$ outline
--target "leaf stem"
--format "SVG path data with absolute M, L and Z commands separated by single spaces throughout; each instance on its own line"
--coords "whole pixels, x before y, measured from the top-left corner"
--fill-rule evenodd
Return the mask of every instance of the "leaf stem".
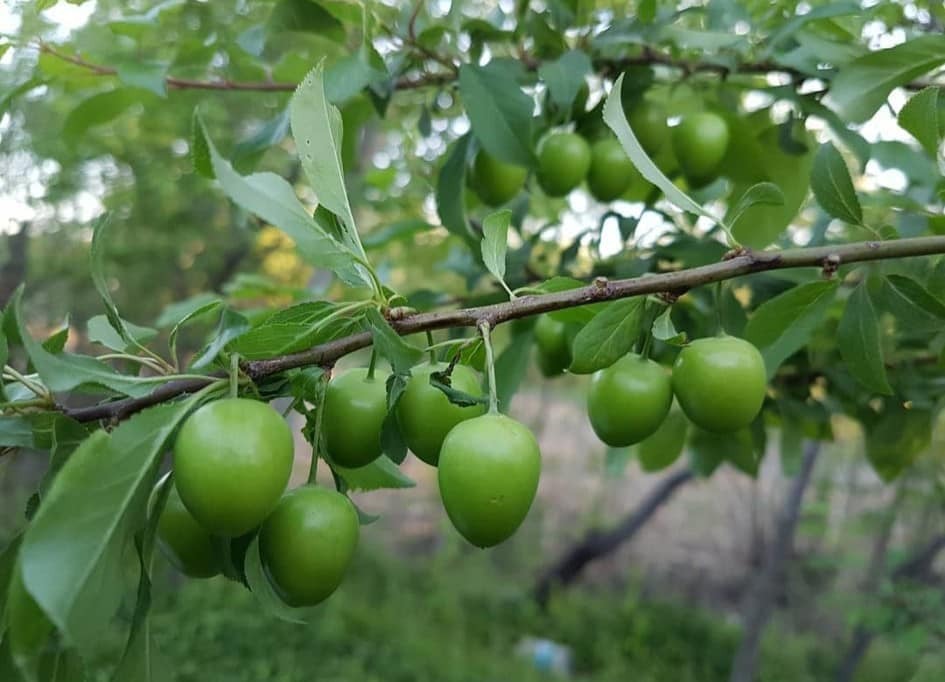
M 432 331 L 428 330 L 426 332 L 426 338 L 428 346 L 427 348 L 429 356 L 429 362 L 431 365 L 435 365 L 437 361 L 436 354 L 434 339 L 433 336 Z
M 51 400 L 51 395 L 48 389 L 41 384 L 30 379 L 20 373 L 11 366 L 7 365 L 3 367 L 3 373 L 9 378 L 20 383 L 32 392 L 38 397 L 47 400 Z
M 238 397 L 239 391 L 239 382 L 240 364 L 239 366 L 240 357 L 238 353 L 233 353 L 230 358 L 229 387 L 229 397 L 234 399 Z
M 315 406 L 315 418 L 314 431 L 311 443 L 312 447 L 311 461 L 307 480 L 308 484 L 312 484 L 316 483 L 318 463 L 320 455 L 321 431 L 326 390 L 327 386 L 327 374 L 323 374 L 318 383 L 317 398 L 317 402 Z
M 167 373 L 167 369 L 150 358 L 121 353 L 110 353 L 97 356 L 98 360 L 118 360 L 134 362 L 149 368 L 159 374 L 164 375 Z M 170 371 L 174 371 L 172 367 Z
M 489 414 L 499 414 L 494 362 L 494 353 L 491 341 L 491 325 L 486 319 L 479 323 L 478 327 L 482 337 L 483 343 L 485 348 L 489 395 Z

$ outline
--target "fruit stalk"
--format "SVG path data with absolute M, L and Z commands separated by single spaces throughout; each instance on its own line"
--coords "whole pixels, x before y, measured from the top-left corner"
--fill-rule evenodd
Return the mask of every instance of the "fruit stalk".
M 486 320 L 480 322 L 478 327 L 482 337 L 485 351 L 489 394 L 489 414 L 499 414 L 494 362 L 494 354 L 491 339 L 491 324 Z

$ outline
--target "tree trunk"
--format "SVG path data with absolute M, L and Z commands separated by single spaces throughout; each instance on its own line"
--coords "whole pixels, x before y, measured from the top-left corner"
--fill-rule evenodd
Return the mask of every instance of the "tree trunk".
M 892 573 L 891 577 L 894 582 L 905 580 L 923 580 L 928 578 L 934 561 L 939 552 L 945 548 L 945 535 L 940 535 L 933 539 L 900 564 Z M 853 634 L 850 645 L 838 669 L 837 682 L 851 682 L 860 663 L 865 656 L 876 634 L 859 624 Z
M 812 475 L 820 447 L 819 442 L 811 441 L 806 444 L 800 470 L 794 480 L 777 522 L 775 536 L 768 547 L 762 569 L 749 590 L 744 610 L 743 628 L 744 632 L 733 662 L 730 682 L 755 682 L 760 646 L 765 627 L 773 611 L 777 595 L 784 581 L 786 566 L 792 550 L 794 535 L 800 514 L 803 497 Z
M 613 528 L 606 531 L 592 530 L 587 533 L 584 538 L 570 548 L 551 566 L 543 572 L 536 585 L 534 595 L 539 604 L 543 606 L 547 603 L 553 588 L 560 585 L 567 585 L 575 580 L 589 563 L 613 552 L 637 533 L 662 505 L 666 503 L 681 486 L 693 478 L 693 472 L 688 469 L 681 469 L 665 477 L 643 500 L 637 507 Z
M 885 572 L 889 544 L 899 507 L 903 498 L 903 487 L 901 483 L 897 486 L 894 500 L 884 516 L 881 527 L 873 545 L 866 577 L 863 583 L 862 592 L 865 598 L 870 599 L 874 598 Z M 857 625 L 853 633 L 849 647 L 839 669 L 837 682 L 850 682 L 860 661 L 868 649 L 872 640 L 872 635 L 863 625 Z

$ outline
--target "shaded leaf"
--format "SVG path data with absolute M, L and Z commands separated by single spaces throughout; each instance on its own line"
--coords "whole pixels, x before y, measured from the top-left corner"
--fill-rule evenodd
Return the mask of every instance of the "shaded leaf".
M 395 331 L 377 309 L 372 307 L 367 310 L 365 318 L 368 327 L 372 334 L 374 347 L 380 355 L 389 361 L 395 374 L 405 374 L 423 357 L 423 350 L 409 343 Z
M 484 264 L 491 274 L 496 277 L 505 289 L 511 294 L 505 281 L 508 229 L 512 214 L 510 210 L 505 209 L 490 214 L 484 219 L 482 224 L 483 236 L 481 243 L 481 252 Z
M 933 157 L 937 156 L 942 137 L 945 132 L 945 96 L 941 87 L 927 87 L 911 97 L 901 109 L 898 115 L 898 121 L 900 126 L 916 138 L 927 153 Z
M 612 302 L 592 319 L 575 337 L 572 350 L 573 360 L 569 369 L 573 374 L 588 374 L 607 367 L 632 350 L 641 332 L 643 309 L 643 298 L 637 297 Z
M 857 123 L 866 121 L 884 104 L 891 91 L 945 63 L 945 35 L 924 35 L 893 47 L 872 52 L 846 65 L 832 81 L 829 98 L 834 108 L 847 120 Z
M 644 178 L 662 190 L 666 198 L 682 210 L 708 217 L 714 222 L 718 222 L 717 218 L 683 192 L 665 176 L 645 151 L 628 123 L 621 100 L 621 92 L 623 85 L 624 73 L 618 78 L 606 100 L 603 112 L 604 121 L 616 135 L 624 150 Z
M 864 386 L 875 393 L 892 394 L 892 389 L 888 381 L 880 339 L 879 325 L 865 281 L 856 287 L 847 302 L 837 330 L 837 342 L 839 351 L 850 374 Z
M 24 581 L 28 590 L 69 643 L 84 649 L 90 647 L 109 623 L 121 603 L 124 567 L 123 556 L 134 534 L 142 524 L 160 457 L 170 436 L 195 403 L 190 400 L 158 406 L 142 411 L 121 424 L 109 435 L 97 430 L 74 451 L 56 477 L 24 537 L 21 553 Z
M 386 455 L 381 455 L 380 457 L 367 465 L 354 469 L 349 469 L 333 464 L 332 468 L 345 482 L 350 490 L 359 490 L 368 491 L 385 488 L 411 488 L 417 484 L 408 477 Z
M 855 225 L 862 225 L 862 210 L 845 162 L 842 156 L 830 142 L 822 144 L 815 157 L 811 177 L 811 188 L 821 207 L 831 216 Z
M 459 73 L 459 90 L 475 136 L 490 155 L 507 163 L 528 167 L 533 166 L 534 158 L 531 147 L 533 100 L 524 93 L 512 74 L 497 61 L 483 67 L 468 63 L 461 66 Z
M 794 287 L 765 302 L 754 311 L 745 328 L 745 338 L 759 348 L 764 358 L 769 379 L 782 363 L 806 344 L 815 330 L 822 322 L 835 296 L 838 286 L 836 281 L 814 281 Z
M 734 228 L 738 221 L 749 208 L 758 205 L 764 205 L 783 206 L 785 201 L 784 194 L 778 186 L 770 182 L 762 182 L 751 186 L 740 196 L 726 217 L 727 223 Z

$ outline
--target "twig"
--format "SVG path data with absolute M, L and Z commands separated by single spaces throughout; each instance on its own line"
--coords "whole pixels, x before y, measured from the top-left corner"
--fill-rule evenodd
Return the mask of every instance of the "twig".
M 723 77 L 739 73 L 758 74 L 777 72 L 788 74 L 799 82 L 815 77 L 790 67 L 769 61 L 743 63 L 733 67 L 715 63 L 686 60 L 645 48 L 639 56 L 610 60 L 599 60 L 595 65 L 604 75 L 614 75 L 633 65 L 660 65 L 681 70 L 686 76 L 698 72 L 715 73 Z M 295 91 L 298 83 L 271 81 L 234 81 L 226 79 L 212 80 L 189 79 L 167 76 L 165 80 L 166 88 L 174 90 L 195 90 L 287 92 Z M 448 58 L 434 52 L 416 42 L 416 38 L 408 38 L 407 42 L 427 57 L 448 68 L 449 72 L 437 73 L 425 73 L 415 76 L 400 76 L 394 83 L 394 90 L 408 90 L 443 86 L 456 80 L 458 73 L 457 65 Z M 46 43 L 39 43 L 40 51 L 72 64 L 100 76 L 117 76 L 117 69 L 88 61 L 78 56 L 69 55 Z M 525 55 L 521 60 L 528 71 L 536 71 L 542 62 Z M 913 81 L 902 86 L 909 90 L 919 90 L 931 84 L 924 81 Z
M 402 335 L 455 327 L 478 327 L 481 322 L 488 322 L 491 327 L 512 320 L 595 302 L 608 301 L 650 294 L 670 293 L 678 296 L 695 287 L 757 272 L 804 267 L 821 268 L 825 258 L 837 258 L 842 264 L 940 254 L 945 253 L 945 236 L 900 239 L 881 242 L 874 241 L 810 248 L 749 252 L 721 262 L 695 268 L 628 279 L 609 281 L 599 278 L 586 287 L 537 296 L 525 296 L 511 301 L 472 308 L 414 314 L 390 322 L 394 329 Z M 361 332 L 327 342 L 301 352 L 274 358 L 244 362 L 242 369 L 254 381 L 288 370 L 308 366 L 330 366 L 339 358 L 370 345 L 372 337 L 369 332 Z M 81 422 L 103 419 L 123 419 L 147 407 L 193 391 L 221 377 L 209 376 L 170 381 L 145 397 L 125 399 L 85 408 L 63 408 L 66 414 Z

